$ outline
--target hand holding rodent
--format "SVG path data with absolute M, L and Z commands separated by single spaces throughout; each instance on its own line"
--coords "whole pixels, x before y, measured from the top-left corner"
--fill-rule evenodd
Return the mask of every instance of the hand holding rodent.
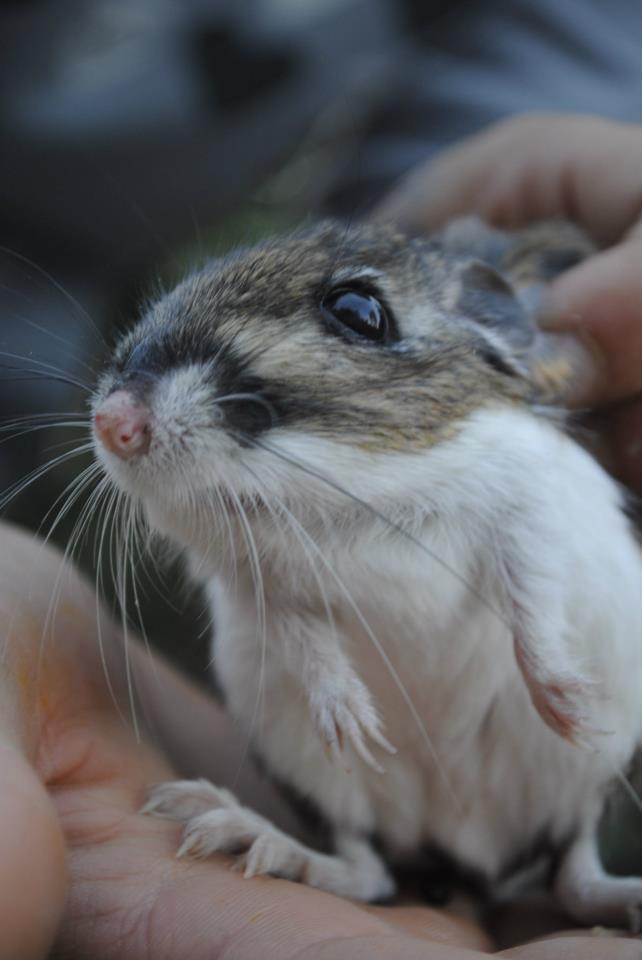
M 595 406 L 618 404 L 605 412 L 605 436 L 613 452 L 613 470 L 636 490 L 642 490 L 642 403 L 638 398 L 642 386 L 642 128 L 586 116 L 534 114 L 506 120 L 446 150 L 432 162 L 410 174 L 382 204 L 376 215 L 395 220 L 412 232 L 433 230 L 454 216 L 473 211 L 497 226 L 514 227 L 545 218 L 565 217 L 581 225 L 603 250 L 586 262 L 562 275 L 552 286 L 541 322 L 550 330 L 576 330 L 589 346 L 585 379 L 577 385 L 575 404 Z
M 543 522 L 550 522 L 546 514 L 532 515 L 533 503 L 516 501 L 513 496 L 513 479 L 517 479 L 525 492 L 539 494 L 528 465 L 515 477 L 507 473 L 500 489 L 496 487 L 497 472 L 517 451 L 528 452 L 531 440 L 543 442 L 544 467 L 560 455 L 567 459 L 560 472 L 568 470 L 568 479 L 573 480 L 573 462 L 592 485 L 598 481 L 593 469 L 579 452 L 573 453 L 562 436 L 554 435 L 544 424 L 540 429 L 509 407 L 518 400 L 518 391 L 510 385 L 517 372 L 491 329 L 486 337 L 464 310 L 463 325 L 453 327 L 454 340 L 447 339 L 450 374 L 447 377 L 437 355 L 426 372 L 415 354 L 416 368 L 404 365 L 413 359 L 404 341 L 411 340 L 415 323 L 426 329 L 431 343 L 444 346 L 440 316 L 416 315 L 417 301 L 408 292 L 413 290 L 411 278 L 386 278 L 388 256 L 379 267 L 360 259 L 356 274 L 354 263 L 346 273 L 349 234 L 340 234 L 339 256 L 331 256 L 334 288 L 326 280 L 309 288 L 303 283 L 295 292 L 299 299 L 293 300 L 290 291 L 282 295 L 287 272 L 271 270 L 261 253 L 248 279 L 241 259 L 231 264 L 227 285 L 204 275 L 202 288 L 187 285 L 160 304 L 154 317 L 133 338 L 124 343 L 113 372 L 120 387 L 96 411 L 104 419 L 96 424 L 108 452 L 116 454 L 117 461 L 113 464 L 124 486 L 131 475 L 125 472 L 138 458 L 146 459 L 152 442 L 159 445 L 154 456 L 165 453 L 164 471 L 133 476 L 132 492 L 153 499 L 171 494 L 168 456 L 179 442 L 180 461 L 177 480 L 185 479 L 185 467 L 202 498 L 200 506 L 208 508 L 198 525 L 186 522 L 182 528 L 176 515 L 176 502 L 168 500 L 168 510 L 152 513 L 157 519 L 175 524 L 176 539 L 201 551 L 201 559 L 226 565 L 224 555 L 210 556 L 210 529 L 203 530 L 203 522 L 215 523 L 214 535 L 227 532 L 216 529 L 216 509 L 228 512 L 228 532 L 245 511 L 259 536 L 268 536 L 263 526 L 284 506 L 278 499 L 275 505 L 252 494 L 252 486 L 240 486 L 238 463 L 246 463 L 250 478 L 283 482 L 276 494 L 288 497 L 287 504 L 298 486 L 302 488 L 300 509 L 310 502 L 311 496 L 320 513 L 318 517 L 332 524 L 334 512 L 350 524 L 350 532 L 365 534 L 365 549 L 357 565 L 371 573 L 363 581 L 362 595 L 381 603 L 382 628 L 385 630 L 385 610 L 400 599 L 409 607 L 411 597 L 406 597 L 406 579 L 421 575 L 426 565 L 425 555 L 419 555 L 420 565 L 412 553 L 417 541 L 389 542 L 399 552 L 390 564 L 391 552 L 376 554 L 376 540 L 384 533 L 401 532 L 400 525 L 379 532 L 370 543 L 373 516 L 355 509 L 356 497 L 335 500 L 336 485 L 320 486 L 315 471 L 287 475 L 293 455 L 322 453 L 329 432 L 335 442 L 339 433 L 340 445 L 332 448 L 332 463 L 322 463 L 319 469 L 336 468 L 341 462 L 347 469 L 361 462 L 368 468 L 357 472 L 359 486 L 356 488 L 370 496 L 380 485 L 379 495 L 388 505 L 391 494 L 400 499 L 403 492 L 394 489 L 396 475 L 384 466 L 391 460 L 395 465 L 404 452 L 396 448 L 410 446 L 408 465 L 426 445 L 442 443 L 451 455 L 460 453 L 462 469 L 450 461 L 446 489 L 449 495 L 465 489 L 471 468 L 473 473 L 488 462 L 491 474 L 480 473 L 479 484 L 473 488 L 471 504 L 491 507 L 490 498 L 501 490 L 512 498 L 485 516 L 494 522 L 494 515 L 500 520 L 498 546 L 506 546 L 512 534 L 516 535 L 514 546 L 541 546 L 533 537 Z M 47 720 L 45 739 L 26 750 L 40 776 L 51 784 L 56 810 L 70 846 L 69 867 L 73 886 L 61 935 L 62 950 L 69 956 L 90 952 L 96 958 L 121 955 L 124 944 L 130 958 L 156 956 L 161 943 L 164 950 L 170 940 L 179 955 L 197 955 L 198 948 L 210 955 L 218 949 L 222 936 L 226 951 L 232 943 L 240 956 L 253 956 L 258 941 L 266 957 L 305 952 L 306 957 L 338 956 L 337 949 L 344 948 L 347 956 L 355 956 L 359 949 L 373 957 L 395 951 L 395 956 L 414 957 L 431 950 L 430 957 L 458 956 L 453 948 L 427 947 L 419 928 L 412 925 L 412 936 L 391 936 L 390 927 L 411 929 L 404 912 L 382 911 L 372 920 L 372 913 L 312 891 L 285 886 L 273 880 L 244 884 L 239 876 L 229 876 L 220 860 L 208 864 L 183 864 L 174 861 L 176 824 L 151 821 L 135 815 L 146 785 L 172 774 L 158 754 L 136 744 L 134 737 L 122 728 L 104 690 L 99 694 L 97 684 L 103 683 L 95 638 L 87 617 L 75 623 L 75 614 L 52 646 L 44 663 L 39 654 L 26 660 L 45 669 L 36 675 L 37 685 L 31 686 L 22 665 L 10 656 L 4 678 L 10 695 L 2 701 L 9 706 L 10 743 L 22 749 L 25 742 L 15 735 L 16 714 L 22 721 L 33 716 L 33 695 L 43 693 L 41 707 Z M 460 722 L 460 735 L 488 728 L 496 722 L 499 735 L 517 734 L 516 752 L 511 757 L 511 783 L 514 789 L 524 756 L 538 786 L 553 788 L 553 808 L 545 817 L 570 810 L 570 824 L 586 830 L 586 842 L 592 841 L 593 819 L 584 824 L 574 818 L 578 803 L 562 804 L 550 761 L 562 762 L 563 775 L 569 786 L 580 787 L 579 800 L 582 805 L 586 790 L 575 780 L 570 765 L 579 760 L 578 753 L 563 745 L 530 713 L 524 690 L 516 683 L 508 649 L 501 646 L 488 661 L 490 682 L 499 670 L 507 670 L 507 679 L 517 695 L 512 722 L 502 723 L 495 708 L 486 711 L 483 675 L 474 663 L 461 672 L 471 678 L 471 690 L 482 695 L 480 721 L 463 717 L 463 711 L 452 710 L 450 689 L 444 706 L 450 710 L 446 735 Z M 298 677 L 303 682 L 303 692 L 319 692 L 319 678 L 340 661 L 343 624 L 352 617 L 352 640 L 363 642 L 363 626 L 341 592 L 336 595 L 344 605 L 338 631 L 329 606 L 320 612 L 326 614 L 326 625 L 332 630 L 320 631 L 319 610 L 300 609 L 296 620 L 291 599 L 279 610 L 275 588 L 284 568 L 277 565 L 269 593 L 270 607 L 263 610 L 272 643 L 266 649 L 269 669 L 279 671 L 284 653 L 291 668 L 295 657 L 302 667 Z M 524 600 L 532 601 L 531 574 L 543 585 L 553 571 L 553 585 L 573 589 L 583 563 L 583 553 L 564 564 L 561 569 L 548 565 L 533 570 L 521 564 L 532 559 L 531 553 L 510 553 L 513 564 L 502 572 L 519 575 L 515 585 L 519 588 L 517 615 Z M 638 908 L 639 882 L 617 880 L 605 885 L 604 878 L 592 868 L 587 916 L 590 920 L 597 896 L 608 918 L 623 922 L 628 890 L 633 894 L 633 907 Z M 385 283 L 394 308 L 398 306 L 402 343 L 389 342 L 389 358 L 376 360 L 381 318 L 367 285 Z M 561 893 L 585 895 L 587 845 L 584 844 L 569 852 L 566 869 L 560 874 Z M 537 670 L 549 667 L 558 668 L 563 637 L 557 630 L 551 636 L 552 645 L 544 648 L 544 663 L 521 663 L 536 706 L 543 690 L 537 686 Z M 37 640 L 43 625 L 34 619 L 34 595 L 30 595 L 28 605 L 6 604 L 12 624 L 11 636 L 31 636 Z M 535 603 L 522 627 L 535 615 L 534 637 L 514 636 L 522 655 L 530 650 L 530 639 L 537 641 L 535 652 L 542 651 L 540 630 L 550 624 L 551 583 L 545 589 L 547 603 Z M 290 523 L 301 531 L 302 556 L 296 555 L 289 571 L 290 556 L 284 556 L 285 570 L 298 579 L 315 556 L 314 544 L 300 522 L 314 521 L 306 512 L 300 513 L 301 520 L 290 514 Z M 276 756 L 287 762 L 289 749 L 308 745 L 312 751 L 317 746 L 315 730 L 304 728 L 305 713 L 300 714 L 301 724 L 289 725 L 290 745 L 276 743 Z M 267 453 L 273 435 L 281 439 L 288 426 L 294 425 L 290 447 L 282 447 L 281 476 L 272 469 L 273 463 L 260 464 L 264 433 L 268 436 Z M 593 533 L 593 516 L 589 522 L 574 523 L 575 514 L 566 516 L 566 508 L 553 498 L 543 505 L 558 509 L 557 520 L 544 532 L 554 540 L 557 525 Z M 459 285 L 448 282 L 426 292 L 425 304 L 452 311 Z M 20 574 L 19 545 L 11 536 L 3 539 L 11 559 L 2 579 L 4 583 L 22 583 L 29 579 Z M 370 774 L 357 760 L 352 771 L 343 772 L 314 759 L 311 777 L 317 768 L 342 780 L 365 783 Z M 287 691 L 292 678 L 282 673 L 277 684 L 278 715 L 295 706 L 306 707 L 299 693 L 294 701 Z M 616 655 L 609 653 L 609 667 L 627 666 L 625 678 L 635 682 L 629 657 L 634 631 L 624 629 L 626 644 Z M 54 846 L 54 883 L 59 895 L 60 875 L 60 837 L 51 809 L 44 815 Z M 233 648 L 246 641 L 246 653 L 254 654 L 257 620 L 247 637 L 230 634 L 230 627 L 243 626 L 236 614 L 223 627 Z M 473 851 L 482 842 L 484 857 L 494 861 L 497 851 L 492 837 L 478 827 L 467 835 Z M 429 644 L 416 651 L 409 679 L 410 683 L 418 677 L 417 666 L 428 665 L 429 656 L 440 651 L 432 630 Z M 209 752 L 218 728 L 214 711 L 194 728 L 204 737 L 203 747 Z M 450 410 L 455 434 L 468 421 L 468 443 L 449 445 L 449 432 L 443 433 L 444 413 Z M 224 400 L 232 404 L 228 417 L 210 405 L 218 377 L 226 375 Z M 474 433 L 474 421 L 484 420 L 483 412 L 468 408 L 470 403 L 495 407 L 498 430 L 489 430 L 494 410 L 486 417 L 486 433 Z M 236 685 L 234 697 L 243 696 L 250 707 L 246 717 L 251 722 L 253 682 L 258 674 L 241 677 L 241 686 Z M 40 569 L 34 579 L 45 609 L 47 607 L 52 587 L 50 574 Z M 323 243 L 310 257 L 296 258 L 297 271 L 306 279 L 308 269 L 314 269 L 319 253 L 326 253 Z M 433 708 L 441 689 L 439 672 L 420 686 L 429 691 L 428 707 Z M 498 752 L 497 744 L 490 755 L 468 751 L 466 762 L 457 764 L 456 773 L 466 772 L 477 756 L 484 757 L 484 768 Z M 323 379 L 310 379 L 308 370 L 317 377 L 320 363 L 329 381 L 337 373 L 336 390 L 328 396 L 322 392 Z M 438 610 L 444 610 L 444 597 L 456 586 L 446 575 L 438 581 Z M 603 940 L 577 943 L 577 955 L 588 958 L 597 943 L 596 953 L 603 954 Z M 532 747 L 524 750 L 524 737 L 533 738 L 531 744 L 548 745 L 542 762 L 533 762 Z M 418 476 L 421 493 L 430 494 L 440 471 L 433 469 L 430 484 L 423 469 Z M 601 574 L 585 597 L 584 605 L 596 604 L 600 609 Z M 355 574 L 354 554 L 349 554 L 344 570 L 352 588 L 362 588 Z M 310 631 L 305 651 L 297 642 L 301 637 L 299 629 L 286 635 L 283 628 L 296 622 Z M 409 385 L 405 404 L 397 403 L 403 387 L 402 370 L 419 375 Z M 319 339 L 318 305 L 334 315 L 325 320 L 327 341 Z M 237 585 L 242 606 L 235 612 L 251 616 L 255 604 L 242 595 L 243 582 Z M 22 760 L 16 766 L 13 752 L 2 771 L 12 784 L 14 770 L 23 771 Z M 518 526 L 525 506 L 538 523 L 528 531 Z M 629 956 L 629 944 L 609 943 L 609 956 Z M 470 520 L 482 520 L 482 515 L 466 514 L 460 532 L 468 542 Z M 505 297 L 505 288 L 492 281 L 481 293 Z M 222 485 L 212 485 L 219 499 L 207 496 L 210 484 L 220 478 L 216 470 L 228 468 Z M 207 335 L 224 333 L 224 341 L 214 342 L 214 350 L 204 353 Z M 485 792 L 476 789 L 484 770 L 473 774 L 473 788 L 465 791 L 473 799 Z M 427 281 L 439 276 L 439 258 L 420 276 Z M 457 654 L 454 644 L 436 669 L 449 668 Z M 522 833 L 528 811 L 518 806 L 511 809 L 517 815 L 517 826 Z M 410 796 L 403 792 L 412 785 L 401 777 L 397 797 L 403 804 Z M 419 605 L 437 576 L 429 577 L 425 589 L 412 591 Z M 540 469 L 536 482 L 547 481 L 549 472 L 554 483 L 561 464 L 554 471 Z M 261 321 L 260 305 L 274 308 L 255 330 L 247 320 Z M 360 338 L 366 336 L 375 343 L 366 362 Z M 392 684 L 384 674 L 385 685 L 378 688 L 378 702 L 385 700 Z M 615 533 L 619 515 L 612 511 L 604 532 Z M 555 706 L 559 690 L 544 690 L 545 704 Z M 80 922 L 87 919 L 87 902 L 96 908 L 96 924 Z M 27 792 L 43 801 L 43 790 L 32 780 Z M 431 419 L 433 404 L 449 402 L 441 409 L 441 422 Z M 414 405 L 420 390 L 442 386 L 424 397 L 421 406 Z M 242 308 L 241 317 L 226 312 L 237 297 Z M 73 606 L 83 592 L 76 585 L 66 599 Z M 213 440 L 220 445 L 208 465 L 207 444 Z M 266 284 L 258 297 L 251 298 L 257 276 Z M 622 722 L 629 722 L 626 707 L 617 725 L 618 738 L 624 734 Z M 310 581 L 313 589 L 324 569 L 320 561 Z M 459 704 L 467 710 L 477 702 L 466 694 Z M 387 824 L 388 828 L 404 826 L 404 818 L 393 817 Z M 360 665 L 365 670 L 372 664 L 370 646 Z M 193 446 L 195 428 L 204 442 L 200 451 Z M 242 809 L 238 815 L 254 823 L 257 815 Z M 350 353 L 364 358 L 362 367 L 353 367 Z M 373 791 L 381 791 L 382 778 L 373 776 Z M 295 432 L 307 423 L 310 434 L 301 438 Z M 279 322 L 288 321 L 287 337 L 279 333 Z M 484 607 L 476 612 L 474 620 L 493 613 Z M 258 358 L 264 378 L 259 382 L 254 368 Z M 318 932 L 330 933 L 330 946 L 319 939 Z M 406 734 L 409 724 L 403 718 L 397 733 Z M 326 577 L 325 590 L 342 585 Z M 532 796 L 535 781 L 527 780 L 527 798 Z M 416 809 L 426 809 L 429 815 L 437 815 L 429 802 Z M 498 845 L 509 824 L 502 818 Z M 608 501 L 611 499 L 612 483 L 601 491 Z M 92 598 L 84 592 L 92 617 L 95 610 Z M 548 949 L 548 955 L 559 956 L 559 944 Z M 353 331 L 339 328 L 348 316 Z M 407 563 L 400 578 L 399 565 L 405 553 Z M 128 925 L 125 942 L 120 938 L 122 924 Z M 622 526 L 617 534 L 625 546 L 626 534 Z M 196 781 L 191 791 L 197 798 L 201 783 Z M 14 806 L 13 817 L 19 823 L 21 809 Z M 479 939 L 468 940 L 468 946 L 482 947 Z M 480 649 L 474 638 L 470 648 L 471 655 Z M 164 389 L 154 393 L 154 385 L 162 379 Z M 536 614 L 544 610 L 549 620 L 542 621 Z M 423 517 L 429 534 L 431 514 Z M 538 956 L 545 956 L 547 945 L 540 945 Z M 141 896 L 132 906 L 132 889 Z M 370 671 L 369 682 L 376 683 L 379 677 Z M 431 469 L 432 455 L 426 456 L 426 468 Z M 268 937 L 278 929 L 278 943 Z M 270 354 L 277 354 L 277 362 L 270 365 Z M 243 535 L 235 546 L 244 550 Z M 411 771 L 419 770 L 411 755 Z M 21 851 L 12 849 L 16 864 Z M 577 607 L 577 616 L 584 615 L 583 605 Z M 289 919 L 296 916 L 297 926 L 293 929 Z M 10 929 L 11 914 L 2 929 Z M 528 948 L 522 948 L 519 956 L 528 956 Z M 113 939 L 116 920 L 118 947 Z M 204 402 L 200 411 L 190 404 Z M 399 335 L 393 319 L 391 333 Z M 284 363 L 278 363 L 281 344 Z M 457 629 L 458 650 L 463 642 Z M 478 267 L 472 271 L 478 281 L 480 278 Z M 414 629 L 405 638 L 412 643 Z M 471 385 L 475 383 L 476 393 L 471 397 Z M 373 255 L 383 252 L 376 244 Z M 396 371 L 397 380 L 391 380 L 391 371 Z M 501 794 L 490 803 L 502 802 Z M 308 310 L 314 319 L 314 327 L 307 315 Z M 446 640 L 456 635 L 449 629 Z M 441 461 L 439 452 L 435 456 L 436 465 Z M 497 627 L 494 616 L 487 621 Z M 301 390 L 294 389 L 301 377 Z M 575 572 L 567 583 L 569 569 Z M 402 744 L 406 753 L 412 744 Z M 114 867 L 117 864 L 117 879 L 114 881 Z M 330 337 L 341 334 L 336 343 Z M 426 622 L 420 609 L 420 623 Z M 593 763 L 585 768 L 589 776 Z M 527 440 L 526 451 L 519 445 Z M 393 640 L 397 629 L 388 633 Z M 382 469 L 376 473 L 378 458 Z M 501 430 L 508 427 L 509 438 Z M 381 582 L 382 590 L 372 590 Z M 306 774 L 301 764 L 304 786 Z M 446 499 L 442 500 L 444 508 L 449 507 Z
M 130 960 L 213 960 L 233 953 L 240 960 L 282 960 L 305 955 L 306 960 L 353 958 L 420 960 L 483 960 L 491 955 L 488 937 L 472 923 L 442 912 L 418 907 L 366 908 L 302 887 L 267 878 L 257 884 L 245 883 L 224 859 L 186 866 L 175 859 L 175 825 L 151 820 L 135 813 L 149 782 L 172 774 L 163 753 L 136 739 L 117 712 L 105 684 L 95 620 L 95 599 L 90 589 L 70 569 L 65 577 L 58 616 L 43 642 L 44 623 L 62 558 L 32 538 L 2 525 L 0 554 L 1 666 L 0 677 L 0 851 L 0 960 L 45 960 L 55 939 L 58 956 L 71 960 L 126 958 Z M 230 729 L 220 709 L 159 663 L 154 666 L 135 648 L 136 679 L 162 702 L 152 708 L 157 736 L 206 771 L 215 753 L 213 776 L 225 777 L 217 745 L 230 740 Z M 566 934 L 516 948 L 511 957 L 557 958 L 563 949 L 569 960 L 602 958 L 605 941 L 578 930 L 571 941 Z M 111 660 L 112 642 L 123 642 L 110 626 L 103 635 L 117 696 L 126 705 L 122 673 Z M 632 960 L 638 950 L 635 940 L 612 938 L 607 942 L 611 960 Z M 236 756 L 230 758 L 232 778 L 238 765 Z
M 138 693 L 155 730 L 138 741 L 112 700 L 101 660 L 102 643 L 116 700 L 126 714 L 128 701 L 117 629 L 105 621 L 101 638 L 96 627 L 96 600 L 93 592 L 70 567 L 59 581 L 62 558 L 53 549 L 4 524 L 0 526 L 0 895 L 0 960 L 44 960 L 55 941 L 56 955 L 70 960 L 126 958 L 130 960 L 212 960 L 231 951 L 242 960 L 254 960 L 258 955 L 276 960 L 305 953 L 306 958 L 351 957 L 361 948 L 372 958 L 433 956 L 436 960 L 483 955 L 489 939 L 473 925 L 426 909 L 366 910 L 309 889 L 276 881 L 248 884 L 224 862 L 186 866 L 175 859 L 175 825 L 141 816 L 136 813 L 149 783 L 172 775 L 170 762 L 154 739 L 201 769 L 224 781 L 227 762 L 230 782 L 235 778 L 241 745 L 221 709 L 159 662 L 153 664 L 136 643 L 130 648 Z M 256 801 L 269 802 L 270 786 L 251 774 L 247 762 L 242 776 Z M 62 586 L 53 623 L 47 624 L 53 594 Z

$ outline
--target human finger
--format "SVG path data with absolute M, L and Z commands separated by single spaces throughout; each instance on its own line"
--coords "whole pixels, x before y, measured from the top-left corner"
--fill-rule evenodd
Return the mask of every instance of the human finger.
M 612 934 L 611 932 L 598 930 L 595 934 L 588 932 L 572 932 L 562 935 L 558 934 L 506 950 L 497 955 L 512 960 L 640 960 L 641 950 L 639 938 Z
M 642 216 L 642 127 L 584 115 L 537 113 L 519 115 L 500 122 L 448 148 L 406 176 L 375 209 L 375 218 L 394 221 L 409 232 L 430 232 L 457 215 L 475 213 L 496 226 L 517 227 L 537 220 L 566 217 L 584 228 L 601 247 L 617 242 Z
M 593 375 L 587 375 L 575 396 L 568 399 L 578 405 L 598 406 L 635 396 L 642 391 L 642 238 L 639 234 L 607 251 L 598 254 L 561 275 L 551 286 L 542 310 L 542 324 L 548 330 L 573 332 L 591 349 L 587 352 L 593 359 Z
M 43 960 L 49 954 L 62 914 L 66 888 L 66 871 L 62 833 L 53 807 L 43 787 L 26 758 L 20 744 L 12 742 L 4 730 L 0 735 L 0 960 Z

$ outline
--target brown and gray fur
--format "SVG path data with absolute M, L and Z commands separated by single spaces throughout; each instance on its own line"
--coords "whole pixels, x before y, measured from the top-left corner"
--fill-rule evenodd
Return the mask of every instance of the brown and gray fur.
M 125 381 L 191 360 L 213 363 L 230 393 L 260 392 L 264 406 L 243 402 L 225 407 L 228 422 L 240 434 L 257 432 L 273 418 L 280 424 L 300 423 L 316 434 L 369 449 L 422 449 L 451 433 L 455 424 L 475 409 L 490 403 L 521 403 L 535 396 L 522 364 L 536 333 L 533 311 L 519 302 L 521 291 L 539 289 L 551 276 L 551 250 L 560 250 L 560 260 L 582 257 L 588 246 L 577 230 L 551 225 L 524 232 L 511 240 L 476 221 L 464 221 L 434 240 L 409 239 L 391 228 L 376 226 L 347 227 L 329 222 L 235 253 L 188 277 L 119 344 L 111 371 Z M 329 288 L 354 282 L 377 294 L 394 317 L 400 340 L 385 347 L 329 335 L 318 308 Z

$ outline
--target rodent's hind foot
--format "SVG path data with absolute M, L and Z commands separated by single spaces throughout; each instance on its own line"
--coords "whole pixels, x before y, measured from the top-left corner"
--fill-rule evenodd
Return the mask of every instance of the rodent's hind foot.
M 394 893 L 394 884 L 380 859 L 364 840 L 350 835 L 338 838 L 338 855 L 321 854 L 284 833 L 260 815 L 241 805 L 230 791 L 217 787 L 205 780 L 165 782 L 153 788 L 141 812 L 185 823 L 182 842 L 177 852 L 177 857 L 204 858 L 216 853 L 234 854 L 236 868 L 241 869 L 246 878 L 266 874 L 304 883 L 335 894 L 365 901 L 386 899 Z
M 591 925 L 596 924 L 624 929 L 638 936 L 642 935 L 642 880 L 634 877 L 621 877 L 604 875 L 600 881 L 587 883 L 583 889 L 563 890 L 558 886 L 558 894 L 565 909 L 574 920 L 580 923 Z
M 145 803 L 139 812 L 162 818 L 185 822 L 213 808 L 222 807 L 230 808 L 239 806 L 238 801 L 230 791 L 215 786 L 204 778 L 194 780 L 170 781 L 156 785 L 150 789 Z

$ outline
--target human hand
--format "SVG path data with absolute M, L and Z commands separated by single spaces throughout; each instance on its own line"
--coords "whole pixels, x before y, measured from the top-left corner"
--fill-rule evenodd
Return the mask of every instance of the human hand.
M 574 406 L 603 408 L 600 424 L 609 449 L 609 465 L 616 475 L 642 493 L 642 238 L 642 127 L 581 115 L 531 114 L 506 120 L 444 151 L 433 161 L 411 173 L 381 205 L 375 216 L 395 221 L 411 232 L 428 232 L 459 214 L 474 213 L 498 227 L 514 228 L 542 219 L 566 218 L 582 226 L 602 250 L 582 264 L 566 272 L 553 283 L 540 321 L 547 330 L 574 332 L 584 345 L 582 372 L 568 401 Z
M 116 704 L 108 689 L 100 654 L 95 595 L 55 552 L 9 526 L 0 530 L 0 960 L 40 960 L 55 941 L 55 956 L 67 960 L 241 960 L 358 960 L 484 960 L 492 946 L 478 926 L 443 912 L 416 907 L 366 907 L 296 884 L 265 877 L 246 881 L 222 856 L 199 862 L 177 861 L 178 826 L 174 823 L 141 816 L 138 812 L 149 785 L 176 775 L 166 754 L 173 752 L 220 783 L 232 784 L 240 750 L 236 733 L 219 709 L 160 662 L 154 664 L 138 647 L 129 651 L 139 693 L 138 714 L 148 718 L 144 739 L 138 742 L 127 719 L 128 701 L 121 635 L 103 619 L 102 643 Z M 513 948 L 502 955 L 523 960 L 590 960 L 608 955 L 611 960 L 639 958 L 639 941 L 627 938 L 602 939 L 583 932 Z M 280 815 L 266 785 L 250 771 L 235 787 L 241 796 L 271 815 Z

